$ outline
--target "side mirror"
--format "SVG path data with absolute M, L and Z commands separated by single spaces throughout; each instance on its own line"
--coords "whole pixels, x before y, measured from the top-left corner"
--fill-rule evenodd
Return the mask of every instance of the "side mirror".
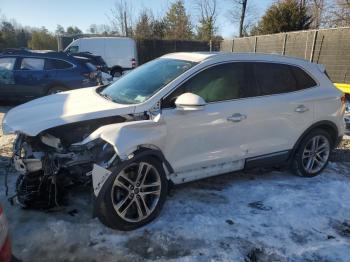
M 175 102 L 176 108 L 177 110 L 186 111 L 193 111 L 200 110 L 204 109 L 205 104 L 206 104 L 205 100 L 201 97 L 195 94 L 191 93 L 184 93 L 177 98 Z

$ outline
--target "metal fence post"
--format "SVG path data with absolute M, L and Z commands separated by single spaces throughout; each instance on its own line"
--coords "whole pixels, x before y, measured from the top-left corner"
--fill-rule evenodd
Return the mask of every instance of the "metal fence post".
M 254 49 L 254 53 L 256 53 L 257 47 L 257 35 L 255 38 Z
M 284 38 L 283 44 L 282 55 L 285 55 L 286 45 L 287 37 L 287 33 L 285 33 Z
M 319 30 L 315 30 L 314 36 L 313 39 L 312 47 L 310 56 L 310 60 L 308 61 L 312 62 L 313 61 L 314 53 L 316 42 L 318 31 Z
M 231 52 L 234 52 L 234 41 L 235 43 L 234 38 L 232 41 Z

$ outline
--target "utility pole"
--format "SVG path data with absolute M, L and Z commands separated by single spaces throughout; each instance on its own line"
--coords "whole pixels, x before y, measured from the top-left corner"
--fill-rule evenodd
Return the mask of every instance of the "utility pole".
M 239 36 L 242 37 L 243 35 L 243 28 L 245 16 L 246 10 L 247 0 L 242 0 L 241 3 L 242 7 L 241 12 L 240 22 L 239 29 Z

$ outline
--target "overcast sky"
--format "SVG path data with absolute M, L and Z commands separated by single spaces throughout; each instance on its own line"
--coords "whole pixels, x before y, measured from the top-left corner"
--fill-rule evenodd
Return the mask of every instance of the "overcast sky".
M 24 26 L 40 27 L 44 26 L 51 31 L 55 31 L 57 23 L 65 27 L 75 25 L 85 32 L 91 24 L 110 24 L 108 16 L 116 0 L 58 0 L 54 1 L 50 0 L 0 0 L 0 6 L 1 14 L 6 16 L 9 19 L 14 19 L 20 24 Z M 228 11 L 232 6 L 233 0 L 218 0 L 219 9 L 218 23 L 219 33 L 226 38 L 230 38 L 237 33 L 237 26 L 232 23 L 229 18 Z M 140 11 L 145 8 L 151 9 L 156 17 L 160 17 L 165 14 L 172 1 L 170 0 L 129 0 L 135 13 L 134 19 L 135 21 Z M 248 0 L 248 4 L 253 6 L 258 16 L 262 15 L 266 9 L 274 0 Z M 194 2 L 197 0 L 184 0 L 185 6 L 188 13 L 191 17 L 193 22 L 197 22 Z

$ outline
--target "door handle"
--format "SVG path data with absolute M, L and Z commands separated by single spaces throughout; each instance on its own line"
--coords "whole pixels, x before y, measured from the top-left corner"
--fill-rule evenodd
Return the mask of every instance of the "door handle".
M 309 110 L 306 106 L 302 105 L 300 105 L 295 108 L 295 112 L 302 113 L 309 111 Z
M 235 122 L 239 122 L 246 119 L 247 117 L 246 115 L 238 113 L 236 113 L 234 114 L 226 119 L 228 120 L 226 121 Z

